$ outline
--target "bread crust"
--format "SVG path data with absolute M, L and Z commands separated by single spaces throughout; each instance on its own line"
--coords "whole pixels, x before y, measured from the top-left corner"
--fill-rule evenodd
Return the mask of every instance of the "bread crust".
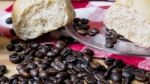
M 17 0 L 14 5 L 13 7 L 12 18 L 13 22 L 14 30 L 15 31 L 17 36 L 18 36 L 22 39 L 25 40 L 30 39 L 34 39 L 46 33 L 57 29 L 61 27 L 66 25 L 67 24 L 72 23 L 73 20 L 75 16 L 74 12 L 75 13 L 70 1 L 71 0 Z M 31 30 L 24 28 L 27 26 L 31 27 L 33 25 L 28 24 L 28 19 L 30 22 L 31 15 L 28 15 L 33 13 L 33 16 L 31 17 L 34 17 L 34 13 L 36 14 L 41 12 L 42 11 L 38 12 L 34 11 L 35 10 L 41 10 L 47 8 L 47 9 L 53 7 L 53 5 L 56 6 L 53 4 L 58 4 L 58 3 L 62 5 L 58 6 L 60 5 L 57 5 L 59 10 L 61 7 L 64 13 L 64 15 L 62 14 L 61 13 L 63 20 L 61 19 L 61 23 L 54 27 L 48 27 L 47 29 L 43 30 L 37 29 L 35 28 L 30 31 Z M 30 35 L 26 35 L 26 34 L 30 33 L 28 32 L 31 32 Z M 50 12 L 55 12 L 55 10 L 53 11 L 47 11 Z M 53 17 L 55 19 L 59 22 L 58 19 Z M 35 24 L 34 22 L 33 26 Z M 56 9 L 58 12 L 57 8 Z M 41 17 L 43 16 L 38 16 Z M 38 22 L 37 24 L 39 24 Z M 48 26 L 47 24 L 46 26 Z M 33 31 L 33 35 L 32 33 Z M 23 32 L 24 31 L 26 32 Z M 24 33 L 21 33 L 22 32 Z

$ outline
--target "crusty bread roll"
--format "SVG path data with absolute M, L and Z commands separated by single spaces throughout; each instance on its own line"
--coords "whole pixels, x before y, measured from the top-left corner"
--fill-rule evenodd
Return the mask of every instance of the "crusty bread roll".
M 38 38 L 36 37 L 40 36 L 45 33 L 55 30 L 72 22 L 75 15 L 75 13 L 70 1 L 71 0 L 17 0 L 14 5 L 13 10 L 12 18 L 13 22 L 14 30 L 15 31 L 17 36 L 24 40 Z
M 149 48 L 150 46 L 150 0 L 117 0 L 108 10 L 105 17 L 104 22 L 104 23 L 108 29 L 114 29 L 117 33 L 122 35 L 126 38 L 138 45 L 142 47 Z

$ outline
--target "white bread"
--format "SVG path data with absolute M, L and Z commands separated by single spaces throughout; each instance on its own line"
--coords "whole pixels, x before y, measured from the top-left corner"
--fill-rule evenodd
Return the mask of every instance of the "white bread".
M 37 38 L 38 37 L 48 32 L 55 30 L 72 22 L 74 17 L 75 17 L 75 13 L 70 1 L 71 0 L 16 0 L 15 4 L 14 4 L 12 16 L 14 31 L 15 31 L 17 36 L 24 40 Z
M 149 48 L 150 48 L 150 0 L 117 0 L 108 10 L 105 17 L 104 22 L 104 23 L 108 29 L 114 29 L 117 33 L 122 35 L 126 38 L 138 45 L 142 47 Z

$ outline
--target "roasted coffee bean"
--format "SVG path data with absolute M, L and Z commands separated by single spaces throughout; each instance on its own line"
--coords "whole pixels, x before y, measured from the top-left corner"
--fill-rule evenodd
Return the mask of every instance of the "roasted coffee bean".
M 134 76 L 131 72 L 127 71 L 123 71 L 122 73 L 122 77 L 127 78 L 131 79 L 130 80 L 134 79 Z
M 47 46 L 45 45 L 41 45 L 38 47 L 38 51 L 44 54 L 45 54 L 51 49 Z
M 19 69 L 21 70 L 18 70 L 18 73 L 22 76 L 26 78 L 30 78 L 30 75 L 27 70 L 23 69 Z
M 23 51 L 23 47 L 20 45 L 15 45 L 15 50 L 16 52 L 20 52 Z
M 105 80 L 99 80 L 99 82 L 98 80 L 96 84 L 110 84 L 109 81 Z
M 60 53 L 61 49 L 57 48 L 52 48 L 52 51 L 58 54 Z
M 75 79 L 77 80 L 73 81 L 73 84 L 84 84 L 84 81 L 80 79 Z
M 93 28 L 88 30 L 88 35 L 90 36 L 94 36 L 100 32 L 95 28 Z
M 80 72 L 76 75 L 80 78 L 82 78 L 88 75 L 88 73 L 84 72 Z
M 20 56 L 21 55 L 19 55 L 16 53 L 15 53 L 11 55 L 10 54 L 9 59 L 12 63 L 17 64 L 21 62 L 22 62 L 22 60 Z
M 28 55 L 32 49 L 30 48 L 26 48 L 28 49 L 25 49 L 23 54 L 26 55 Z
M 90 55 L 84 54 L 83 57 L 84 60 L 88 62 L 92 61 L 92 56 Z
M 35 42 L 31 42 L 33 43 L 29 43 L 31 44 L 29 45 L 31 49 L 37 49 L 38 48 L 40 44 Z
M 129 71 L 133 72 L 131 73 L 135 75 L 140 74 L 145 74 L 145 71 L 141 69 L 134 69 Z
M 63 59 L 63 57 L 61 56 L 59 56 L 55 58 L 54 61 L 62 61 Z
M 80 22 L 80 18 L 74 18 L 73 22 L 75 23 L 79 23 Z
M 12 24 L 12 18 L 10 17 L 6 19 L 6 23 L 8 24 Z
M 37 65 L 41 64 L 41 60 L 34 60 L 33 63 L 35 63 Z
M 57 41 L 55 45 L 57 47 L 55 48 L 62 49 L 66 46 L 66 43 L 63 41 L 59 40 L 60 41 Z
M 60 54 L 61 56 L 65 57 L 70 54 L 72 53 L 72 49 L 68 47 L 67 47 L 63 49 Z
M 78 29 L 77 32 L 79 34 L 83 36 L 87 35 L 87 30 L 82 29 Z
M 37 67 L 37 65 L 33 63 L 28 63 L 30 64 L 27 64 L 26 68 L 27 68 L 31 70 L 32 69 L 36 69 Z
M 74 75 L 72 74 L 77 74 L 77 71 L 73 70 L 75 69 L 70 69 L 66 71 L 69 72 L 67 73 Z
M 107 70 L 104 74 L 105 79 L 109 79 L 113 68 L 116 66 L 112 65 L 111 66 L 107 68 Z
M 3 76 L 1 77 L 0 78 L 0 83 L 2 84 L 6 84 L 7 83 L 8 84 L 9 80 L 10 79 L 4 76 Z
M 64 59 L 68 62 L 75 62 L 77 60 L 75 56 L 70 55 L 68 56 Z
M 17 38 L 13 38 L 13 40 L 12 38 L 10 42 L 13 44 L 15 44 L 19 43 L 19 39 Z
M 33 69 L 31 70 L 30 71 L 30 75 L 33 77 L 37 77 L 39 73 L 38 69 Z
M 36 57 L 43 58 L 44 57 L 44 53 L 37 51 L 36 50 L 35 55 Z
M 12 75 L 9 79 L 9 84 L 18 84 L 18 79 L 19 75 L 17 74 Z
M 60 35 L 59 40 L 62 40 L 66 42 L 66 44 L 71 44 L 77 42 L 76 40 L 69 36 L 61 36 Z
M 0 65 L 0 76 L 4 74 L 6 71 L 6 66 L 4 65 Z
M 96 83 L 96 79 L 90 75 L 85 76 L 84 78 L 87 83 L 88 84 L 95 84 Z
M 112 39 L 106 39 L 106 44 L 104 45 L 108 48 L 113 48 L 114 47 L 114 43 L 113 43 Z
M 48 76 L 47 71 L 42 71 L 40 72 L 39 73 L 39 77 L 42 78 L 47 78 Z
M 104 80 L 105 78 L 103 73 L 94 73 L 94 77 L 98 80 Z
M 74 74 L 70 75 L 71 82 L 72 81 L 74 81 L 78 79 L 77 75 Z
M 49 53 L 48 51 L 46 55 L 49 57 L 54 57 L 58 54 L 52 51 L 49 51 Z
M 91 25 L 83 24 L 81 25 L 81 29 L 86 30 L 87 30 L 87 34 L 88 32 L 88 28 L 89 30 L 90 26 Z
M 83 24 L 79 23 L 75 23 L 74 22 L 73 27 L 75 30 L 81 29 L 81 25 Z
M 83 52 L 85 54 L 92 56 L 94 55 L 94 51 L 90 49 L 84 49 Z
M 112 73 L 117 73 L 115 72 L 119 73 L 122 73 L 122 69 L 120 68 L 114 68 L 112 71 Z
M 88 19 L 84 19 L 84 18 L 80 20 L 82 24 L 88 24 L 89 22 L 89 20 Z
M 11 44 L 7 45 L 7 50 L 10 51 L 14 51 L 15 49 L 15 48 L 14 44 Z
M 93 69 L 91 67 L 87 66 L 84 70 L 89 73 L 92 73 L 93 71 Z
M 146 75 L 141 73 L 142 74 L 136 74 L 135 77 L 136 80 L 142 82 L 144 82 L 148 79 Z
M 84 71 L 84 69 L 82 68 L 80 63 L 79 63 L 75 66 L 73 66 L 73 69 L 78 72 Z
M 53 75 L 58 73 L 59 71 L 56 69 L 52 67 L 51 67 L 47 69 L 46 70 L 49 75 Z
M 51 66 L 60 71 L 64 70 L 65 69 L 65 65 L 61 62 L 57 61 L 55 61 L 51 63 Z
M 68 84 L 72 84 L 72 81 L 68 79 L 67 79 L 63 81 L 65 82 L 63 83 Z
M 105 58 L 104 63 L 105 61 L 105 64 L 109 66 L 113 64 L 115 60 L 116 59 L 110 58 Z
M 110 76 L 110 79 L 115 82 L 119 82 L 120 83 L 122 79 L 122 78 L 121 74 L 117 72 L 113 72 Z
M 56 77 L 59 78 L 66 78 L 70 75 L 66 72 L 60 72 L 56 74 Z
M 16 68 L 16 70 L 19 70 L 25 67 L 26 66 L 22 64 L 18 64 Z

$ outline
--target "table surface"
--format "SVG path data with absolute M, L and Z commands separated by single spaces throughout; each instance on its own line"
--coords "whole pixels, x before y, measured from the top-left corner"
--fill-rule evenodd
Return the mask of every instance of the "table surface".
M 13 74 L 18 72 L 16 70 L 16 65 L 11 63 L 8 58 L 9 54 L 10 53 L 6 50 L 5 46 L 6 47 L 9 42 L 10 39 L 6 38 L 0 36 L 0 64 L 3 64 L 7 66 L 8 71 L 9 72 L 5 75 L 9 77 Z M 14 2 L 12 1 L 0 1 L 0 11 L 3 10 L 8 6 Z M 134 81 L 133 84 L 142 84 L 144 83 L 140 83 L 136 81 Z

